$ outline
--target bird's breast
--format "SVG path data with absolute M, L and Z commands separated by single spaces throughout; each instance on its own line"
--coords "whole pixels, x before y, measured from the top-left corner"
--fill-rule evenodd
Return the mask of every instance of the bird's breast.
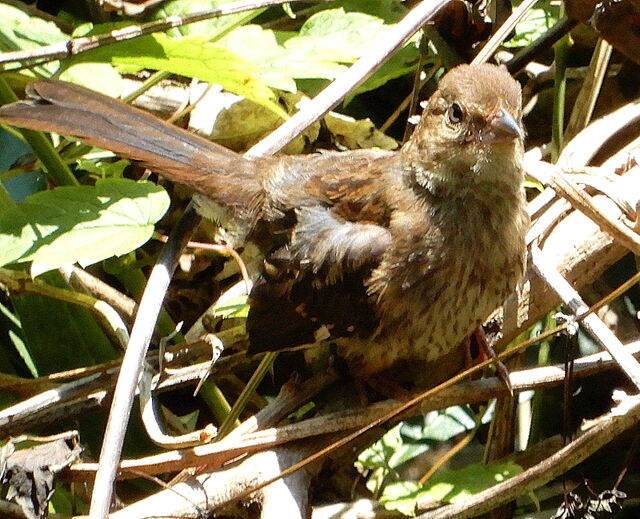
M 469 225 L 463 230 L 452 231 L 451 235 L 431 231 L 430 235 L 421 237 L 407 233 L 405 239 L 415 241 L 391 250 L 373 274 L 370 282 L 371 296 L 376 298 L 378 326 L 373 336 L 365 340 L 345 341 L 341 351 L 349 362 L 356 365 L 359 373 L 375 373 L 391 367 L 399 361 L 415 360 L 428 361 L 435 360 L 451 352 L 498 307 L 515 288 L 523 273 L 524 241 L 525 225 L 521 225 L 514 239 L 514 229 L 501 228 L 489 238 L 482 235 L 487 229 L 487 221 Z

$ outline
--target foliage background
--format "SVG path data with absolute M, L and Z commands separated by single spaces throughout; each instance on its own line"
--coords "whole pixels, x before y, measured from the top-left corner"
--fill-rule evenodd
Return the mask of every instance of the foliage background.
M 142 169 L 109 153 L 51 135 L 62 174 L 54 178 L 15 131 L 5 127 L 1 139 L 0 255 L 5 290 L 0 299 L 0 398 L 6 407 L 42 391 L 43 376 L 106 363 L 121 356 L 117 343 L 89 308 L 61 296 L 74 290 L 57 269 L 75 262 L 131 298 L 138 298 L 161 245 L 158 237 L 170 230 L 190 195 L 183 188 L 142 180 Z M 57 76 L 119 98 L 137 89 L 137 102 L 162 116 L 177 115 L 178 123 L 242 152 L 345 70 L 377 41 L 386 37 L 411 6 L 398 0 L 344 0 L 320 5 L 305 5 L 297 17 L 298 6 L 278 7 L 214 19 L 91 50 L 74 57 L 25 68 L 8 66 L 1 78 L 19 94 L 32 78 Z M 349 485 L 335 473 L 325 474 L 315 489 L 320 497 L 348 501 L 353 497 L 345 488 L 355 486 L 358 495 L 377 498 L 391 509 L 411 514 L 427 499 L 457 502 L 523 470 L 509 458 L 487 468 L 479 453 L 487 438 L 496 407 L 465 405 L 427 414 L 396 425 L 359 455 L 354 466 L 348 465 Z M 321 148 L 394 147 L 402 140 L 407 113 L 389 121 L 396 108 L 410 95 L 418 63 L 434 77 L 423 86 L 420 97 L 427 97 L 452 55 L 467 60 L 488 35 L 487 14 L 479 23 L 473 6 L 466 18 L 454 9 L 438 26 L 445 41 L 426 30 L 431 42 L 419 50 L 420 36 L 414 38 L 331 114 L 305 132 L 286 151 L 301 153 Z M 187 331 L 220 294 L 225 294 L 214 311 L 232 328 L 246 316 L 245 296 L 236 294 L 240 277 L 231 263 L 215 252 L 185 253 L 169 294 L 158 328 L 158 338 L 171 335 L 180 320 Z M 572 111 L 572 102 L 585 76 L 578 74 L 567 85 L 565 106 L 557 101 L 561 83 L 548 67 L 555 63 L 561 74 L 587 67 L 597 39 L 584 25 L 539 56 L 541 74 L 520 74 L 530 106 L 528 110 L 529 147 L 551 142 L 557 153 L 563 144 L 551 134 Z M 100 34 L 141 21 L 110 13 L 88 3 L 61 2 L 54 7 L 43 2 L 39 13 L 0 3 L 0 48 L 5 52 L 34 49 L 75 37 Z M 601 374 L 582 384 L 568 410 L 559 389 L 520 394 L 518 403 L 531 411 L 530 426 L 521 447 L 575 428 L 582 418 L 593 418 L 609 409 L 611 388 L 625 384 L 621 376 Z M 222 421 L 256 366 L 251 360 L 205 386 L 195 400 L 186 389 L 161 397 L 168 427 L 183 431 Z M 539 1 L 506 40 L 503 49 L 515 52 L 533 46 L 564 15 L 558 2 Z M 594 490 L 610 489 L 623 467 L 634 468 L 638 463 L 615 447 L 568 476 L 576 484 L 588 477 Z M 626 101 L 625 82 L 638 78 L 637 66 L 615 54 L 595 114 L 603 114 Z M 80 416 L 51 422 L 27 432 L 43 434 L 76 427 L 90 456 L 98 455 L 105 409 L 93 417 Z M 610 307 L 619 335 L 636 338 L 638 293 L 636 286 Z M 593 302 L 636 272 L 635 259 L 629 254 L 586 290 Z M 174 0 L 144 14 L 144 21 L 197 12 L 224 3 L 213 0 Z M 561 361 L 568 341 L 561 337 L 528 352 L 520 361 L 522 366 Z M 282 362 L 261 386 L 242 416 L 251 414 L 276 394 L 280 382 L 290 375 Z M 51 510 L 68 515 L 86 510 L 86 496 L 70 497 L 68 484 L 58 483 Z M 550 515 L 562 493 L 560 485 L 551 486 L 553 498 L 531 496 L 519 503 L 518 513 L 525 518 L 540 506 Z M 134 417 L 126 445 L 125 456 L 156 453 Z M 463 439 L 470 444 L 426 483 L 419 481 L 440 456 Z M 127 501 L 152 491 L 148 484 L 137 481 L 119 486 L 120 495 Z M 444 23 L 451 19 L 464 23 L 465 38 L 475 29 L 475 38 L 462 39 Z M 581 355 L 594 351 L 593 342 L 581 333 L 575 343 Z M 139 96 L 161 81 L 169 98 Z M 534 335 L 551 326 L 551 316 L 521 337 Z M 13 289 L 8 280 L 31 280 L 37 285 Z M 637 489 L 637 473 L 631 470 L 625 478 L 630 488 Z M 203 223 L 197 238 L 206 241 L 212 230 Z M 316 401 L 299 412 L 298 418 L 312 414 Z M 179 110 L 195 98 L 199 100 L 188 114 Z M 533 197 L 542 186 L 532 180 L 529 194 Z M 177 343 L 185 339 L 179 333 L 172 340 Z M 65 290 L 50 293 L 44 286 Z

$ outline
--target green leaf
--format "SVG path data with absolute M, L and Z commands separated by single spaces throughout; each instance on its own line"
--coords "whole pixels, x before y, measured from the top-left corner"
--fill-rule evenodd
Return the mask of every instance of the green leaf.
M 475 421 L 471 412 L 468 408 L 461 406 L 455 406 L 439 411 L 432 411 L 423 416 L 419 416 L 401 424 L 401 434 L 409 440 L 418 441 L 446 441 L 460 434 L 474 429 L 475 425 Z
M 355 463 L 356 468 L 361 472 L 370 471 L 366 484 L 367 488 L 374 494 L 379 492 L 382 487 L 386 488 L 386 483 L 389 478 L 397 478 L 395 469 L 407 461 L 412 459 L 429 450 L 429 444 L 422 442 L 405 441 L 400 432 L 402 424 L 398 424 L 387 432 L 382 438 L 360 453 Z
M 265 30 L 256 25 L 247 25 L 236 29 L 220 40 L 218 44 L 223 45 L 254 64 L 260 77 L 266 84 L 284 91 L 295 92 L 296 86 L 294 79 L 316 78 L 333 79 L 346 70 L 345 66 L 339 64 L 337 59 L 330 55 L 310 54 L 294 45 L 281 46 L 279 42 L 287 38 L 281 33 L 275 33 L 270 30 Z
M 470 465 L 458 470 L 442 470 L 436 473 L 425 485 L 422 495 L 427 495 L 435 501 L 442 502 L 463 502 L 473 495 L 483 491 L 522 472 L 522 467 L 512 462 L 490 465 L 478 464 Z
M 25 50 L 37 48 L 41 46 L 68 40 L 69 36 L 62 32 L 56 24 L 28 14 L 22 10 L 0 2 L 0 50 L 5 51 Z M 33 68 L 39 73 L 48 75 L 54 73 L 58 66 L 57 61 Z
M 247 22 L 252 19 L 265 9 L 257 9 L 259 10 L 250 11 L 213 18 L 190 24 L 179 26 L 174 32 L 180 33 L 184 36 L 201 36 L 210 41 L 216 40 L 221 35 L 237 26 Z M 170 16 L 183 16 L 206 10 L 217 8 L 231 1 L 232 0 L 175 0 L 165 3 L 162 7 L 155 12 L 154 18 L 158 19 Z
M 333 8 L 342 8 L 346 11 L 354 11 L 363 13 L 383 19 L 387 23 L 395 23 L 404 17 L 408 10 L 403 4 L 401 0 L 338 0 L 331 3 Z M 319 6 L 311 10 L 324 10 L 324 7 Z
M 395 53 L 372 75 L 355 91 L 355 95 L 373 90 L 385 84 L 389 81 L 405 75 L 414 71 L 419 61 L 419 51 L 415 45 L 409 44 Z
M 411 481 L 399 481 L 391 483 L 385 487 L 384 492 L 379 500 L 388 510 L 394 510 L 408 516 L 415 516 L 417 500 L 420 495 L 421 488 L 419 484 Z
M 0 303 L 0 330 L 4 330 L 0 335 L 0 371 L 4 374 L 19 374 L 23 376 L 29 375 L 35 378 L 38 373 L 37 369 L 24 342 L 22 326 L 17 316 L 8 308 Z M 0 391 L 0 405 L 4 404 L 4 394 Z
M 255 66 L 228 49 L 219 45 L 210 43 L 204 37 L 185 37 L 177 39 L 169 38 L 166 34 L 158 33 L 104 47 L 97 48 L 72 58 L 72 63 L 93 62 L 106 62 L 119 65 L 129 65 L 156 70 L 161 70 L 217 84 L 234 93 L 252 100 L 270 109 L 285 119 L 286 114 L 275 101 L 275 94 L 259 79 Z
M 466 501 L 472 496 L 508 479 L 522 472 L 522 468 L 512 462 L 490 465 L 477 464 L 471 465 L 459 470 L 442 470 L 437 473 L 422 487 L 411 481 L 401 481 L 393 482 L 385 486 L 379 500 L 388 510 L 396 510 L 406 515 L 413 516 L 418 502 L 459 503 Z
M 248 301 L 248 294 L 246 290 L 246 285 L 244 281 L 239 281 L 220 296 L 213 308 L 213 315 L 224 318 L 247 318 L 249 308 Z
M 0 215 L 0 265 L 32 260 L 32 275 L 37 275 L 65 264 L 76 263 L 87 265 L 114 256 L 119 256 L 138 248 L 152 236 L 154 225 L 165 213 L 169 205 L 169 198 L 164 189 L 150 182 L 136 182 L 125 179 L 106 179 L 97 181 L 96 186 L 61 187 L 32 195 L 22 204 Z
M 124 82 L 121 76 L 110 64 L 104 63 L 72 63 L 68 66 L 65 66 L 63 72 L 59 75 L 59 79 L 75 83 L 100 92 L 109 96 L 117 98 L 122 95 Z
M 321 59 L 342 63 L 352 63 L 371 47 L 372 41 L 377 41 L 395 29 L 393 25 L 385 25 L 382 19 L 362 13 L 352 12 L 347 13 L 342 9 L 331 9 L 323 11 L 310 17 L 301 28 L 298 36 L 288 39 L 283 45 L 288 49 L 293 49 L 306 55 L 313 60 Z
M 214 315 L 226 318 L 247 318 L 249 307 L 246 294 L 234 298 L 228 301 L 223 305 L 218 306 L 216 305 L 214 309 Z
M 90 311 L 75 304 L 57 300 L 37 294 L 17 294 L 10 297 L 14 310 L 20 321 L 25 344 L 29 358 L 39 376 L 113 360 L 118 354 Z M 70 289 L 70 287 L 58 272 L 47 272 L 41 276 L 41 281 L 53 286 Z
M 529 10 L 521 21 L 515 26 L 515 36 L 503 44 L 506 48 L 521 47 L 525 47 L 531 44 L 541 37 L 544 33 L 558 21 L 560 16 L 560 4 L 552 4 L 550 0 L 542 0 L 536 4 L 536 7 Z
M 334 79 L 346 70 L 345 63 L 352 63 L 371 47 L 371 42 L 383 37 L 393 29 L 393 25 L 386 25 L 381 18 L 357 12 L 346 13 L 343 9 L 329 9 L 313 15 L 302 27 L 299 34 L 266 30 L 254 24 L 236 28 L 218 42 L 254 64 L 261 79 L 270 86 L 286 91 L 295 92 L 294 79 Z M 409 45 L 400 51 L 360 88 L 359 92 L 374 89 L 392 79 L 401 76 L 414 69 L 418 60 L 418 52 L 414 45 Z
M 99 158 L 97 159 L 79 159 L 77 162 L 78 167 L 95 175 L 99 178 L 121 178 L 123 175 L 124 169 L 131 164 L 129 160 L 123 159 L 115 161 Z

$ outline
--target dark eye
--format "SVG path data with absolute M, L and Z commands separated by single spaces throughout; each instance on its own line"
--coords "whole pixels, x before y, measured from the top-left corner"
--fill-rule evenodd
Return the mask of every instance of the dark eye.
M 456 124 L 462 122 L 464 116 L 464 112 L 460 105 L 454 102 L 449 108 L 447 114 L 450 122 Z

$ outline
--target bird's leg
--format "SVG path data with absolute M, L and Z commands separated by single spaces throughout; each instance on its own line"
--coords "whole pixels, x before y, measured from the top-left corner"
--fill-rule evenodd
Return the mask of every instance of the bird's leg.
M 383 373 L 369 376 L 356 382 L 359 385 L 365 384 L 383 397 L 395 400 L 402 402 L 410 399 L 411 393 L 390 377 Z M 363 390 L 362 396 L 367 397 Z
M 463 339 L 461 344 L 465 352 L 465 365 L 469 367 L 489 359 L 493 359 L 497 375 L 503 382 L 512 396 L 513 390 L 510 380 L 508 370 L 502 361 L 498 360 L 495 352 L 489 343 L 483 328 L 479 326 L 469 335 Z M 477 348 L 476 354 L 474 357 L 471 350 L 472 338 Z

